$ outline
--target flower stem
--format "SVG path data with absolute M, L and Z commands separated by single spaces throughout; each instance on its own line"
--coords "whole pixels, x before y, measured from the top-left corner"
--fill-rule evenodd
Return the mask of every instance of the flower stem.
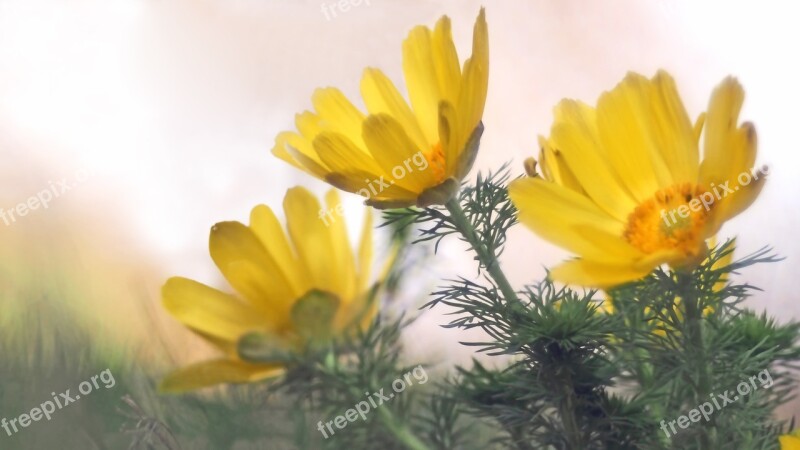
M 519 300 L 516 293 L 500 267 L 499 261 L 493 250 L 489 248 L 480 238 L 473 224 L 467 217 L 457 199 L 455 198 L 447 202 L 445 205 L 455 226 L 477 254 L 479 262 L 483 265 L 502 293 L 507 302 L 515 302 Z
M 428 450 L 428 447 L 418 438 L 403 424 L 398 422 L 395 417 L 389 409 L 385 407 L 377 410 L 378 416 L 385 427 L 409 450 Z
M 572 377 L 568 375 L 562 385 L 564 390 L 563 394 L 565 398 L 560 403 L 558 408 L 564 427 L 566 436 L 565 437 L 569 450 L 582 450 L 585 448 L 575 412 L 576 406 L 576 401 L 574 387 L 572 381 Z
M 693 287 L 691 272 L 677 272 L 678 290 L 685 307 L 685 321 L 688 347 L 687 351 L 694 356 L 692 363 L 697 374 L 696 391 L 696 401 L 700 403 L 705 401 L 710 391 L 710 376 L 708 368 L 702 328 L 703 312 L 696 291 Z M 702 448 L 716 448 L 716 444 L 712 441 L 713 435 L 710 430 L 713 425 L 702 427 L 700 437 Z

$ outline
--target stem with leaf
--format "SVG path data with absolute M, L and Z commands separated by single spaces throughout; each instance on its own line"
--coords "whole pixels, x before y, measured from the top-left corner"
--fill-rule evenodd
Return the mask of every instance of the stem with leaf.
M 696 401 L 704 402 L 710 391 L 710 376 L 708 368 L 702 328 L 703 312 L 699 297 L 693 285 L 692 272 L 677 272 L 678 291 L 685 306 L 686 341 L 690 351 L 694 356 L 691 362 L 697 375 L 695 386 Z M 704 424 L 700 431 L 701 448 L 716 448 L 713 436 L 713 430 L 709 429 L 714 425 L 708 426 Z
M 486 244 L 480 239 L 475 228 L 464 212 L 456 197 L 446 202 L 445 206 L 450 213 L 451 219 L 458 230 L 476 253 L 480 264 L 485 267 L 487 271 L 497 285 L 504 297 L 508 301 L 518 301 L 517 295 L 507 278 L 500 267 L 499 261 L 493 250 L 488 248 Z

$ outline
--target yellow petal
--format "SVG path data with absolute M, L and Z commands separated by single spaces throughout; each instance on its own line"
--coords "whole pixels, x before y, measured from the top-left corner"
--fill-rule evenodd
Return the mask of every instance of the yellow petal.
M 252 209 L 250 216 L 250 228 L 272 259 L 278 263 L 279 270 L 290 284 L 295 294 L 301 294 L 308 290 L 309 286 L 308 281 L 301 276 L 299 264 L 297 257 L 291 247 L 281 224 L 271 208 L 265 205 L 258 205 Z
M 783 435 L 779 437 L 779 441 L 781 446 L 781 450 L 800 450 L 800 437 L 797 437 L 789 435 Z
M 439 120 L 438 128 L 440 143 L 445 159 L 445 171 L 443 175 L 445 177 L 453 176 L 461 153 L 464 149 L 464 139 L 460 134 L 460 125 L 458 121 L 458 113 L 452 103 L 443 100 L 439 105 L 438 121 Z
M 622 236 L 598 229 L 594 225 L 580 224 L 569 227 L 587 243 L 586 251 L 580 253 L 595 261 L 619 262 L 639 260 L 645 256 L 642 252 L 625 240 Z
M 605 151 L 598 137 L 594 109 L 584 104 L 570 100 L 563 100 L 555 108 L 556 119 L 551 131 L 551 142 L 562 154 L 568 166 L 580 182 L 584 190 L 598 205 L 620 221 L 626 221 L 628 216 L 637 206 L 630 194 L 608 164 Z
M 590 227 L 612 236 L 622 236 L 624 224 L 611 217 L 588 198 L 556 184 L 537 178 L 522 178 L 512 182 L 509 187 L 509 196 L 519 211 L 519 221 L 547 240 L 580 255 L 602 255 L 602 249 L 583 237 L 580 232 L 580 226 Z
M 427 142 L 438 143 L 437 132 L 437 113 L 438 103 L 441 97 L 431 44 L 431 32 L 427 27 L 418 26 L 413 28 L 403 43 L 403 69 L 411 104 Z
M 324 130 L 323 121 L 318 115 L 309 111 L 305 111 L 299 114 L 296 114 L 295 119 L 295 124 L 299 132 L 308 142 L 312 142 L 315 137 Z
M 745 124 L 740 128 L 738 124 L 738 118 L 744 99 L 744 90 L 735 78 L 728 77 L 716 88 L 712 94 L 705 120 L 704 141 L 704 157 L 700 170 L 700 180 L 707 185 L 714 183 L 719 184 L 728 180 L 734 180 L 742 172 L 751 168 L 755 159 L 757 150 L 755 130 L 752 124 Z
M 651 270 L 638 269 L 628 265 L 611 265 L 607 263 L 582 260 L 574 260 L 563 263 L 550 271 L 550 277 L 555 280 L 568 284 L 581 286 L 606 288 L 628 282 L 637 280 L 647 275 Z
M 272 150 L 272 154 L 299 169 L 304 171 L 309 174 L 323 180 L 330 171 L 321 161 L 311 144 L 302 137 L 296 133 L 290 132 L 280 132 L 276 138 L 276 143 Z
M 367 146 L 384 173 L 388 175 L 386 182 L 390 184 L 396 184 L 409 191 L 420 193 L 426 188 L 434 185 L 433 171 L 428 161 L 421 152 L 408 137 L 400 124 L 390 116 L 385 114 L 369 115 L 364 123 L 363 134 Z M 416 164 L 417 159 L 425 162 L 425 167 L 421 169 L 422 164 Z
M 312 102 L 319 116 L 322 120 L 320 124 L 325 130 L 336 132 L 345 136 L 359 148 L 364 148 L 364 144 L 361 136 L 362 123 L 364 119 L 364 114 L 360 111 L 336 88 L 324 88 L 322 89 L 317 89 L 312 96 Z
M 662 249 L 643 256 L 638 260 L 634 262 L 634 268 L 638 270 L 645 270 L 649 272 L 664 264 L 672 264 L 672 265 L 684 263 L 688 256 L 679 250 L 666 248 L 668 249 Z
M 254 382 L 281 375 L 283 371 L 283 366 L 276 364 L 254 364 L 225 359 L 219 359 L 194 364 L 180 369 L 171 373 L 163 379 L 159 387 L 160 392 L 175 393 L 180 393 L 209 387 L 224 383 L 243 383 Z
M 279 322 L 284 322 L 290 304 L 296 296 L 291 284 L 284 275 L 279 262 L 273 259 L 250 228 L 238 222 L 221 222 L 212 227 L 209 243 L 210 254 L 215 263 L 231 285 L 248 300 L 251 304 Z
M 698 144 L 692 124 L 679 95 L 673 79 L 666 71 L 659 71 L 653 80 L 653 95 L 651 105 L 653 109 L 653 120 L 650 124 L 652 136 L 655 140 L 656 148 L 660 150 L 666 164 L 672 174 L 673 183 L 693 182 L 697 181 L 699 166 L 699 155 Z
M 373 260 L 373 218 L 371 209 L 367 209 L 365 216 L 358 251 L 358 289 L 359 295 L 352 300 L 349 304 L 345 304 L 338 319 L 338 326 L 349 325 L 360 318 L 360 325 L 362 329 L 367 328 L 377 313 L 379 300 L 377 295 L 371 295 L 371 272 Z M 381 279 L 377 282 L 381 282 L 385 274 L 381 274 Z M 389 257 L 387 264 L 393 259 Z
M 455 46 L 453 42 L 451 30 L 451 23 L 449 17 L 443 15 L 437 22 L 432 34 L 432 50 L 435 72 L 436 70 L 439 87 L 442 94 L 441 99 L 453 103 L 458 99 L 461 79 L 461 71 Z
M 746 185 L 737 186 L 734 192 L 728 194 L 715 205 L 712 214 L 712 221 L 709 227 L 708 234 L 717 234 L 724 222 L 734 217 L 749 207 L 758 197 L 766 181 L 766 175 L 762 174 L 757 180 L 753 179 Z
M 254 330 L 270 330 L 270 322 L 253 307 L 242 302 L 235 297 L 195 281 L 180 277 L 173 277 L 168 280 L 162 289 L 163 305 L 170 314 L 185 325 L 202 333 L 227 342 L 235 342 L 241 335 Z
M 357 180 L 355 177 L 361 177 L 358 181 L 363 189 L 370 181 L 387 175 L 370 154 L 359 149 L 347 136 L 332 132 L 323 132 L 315 138 L 313 145 L 321 160 L 329 167 L 332 172 Z
M 306 276 L 315 288 L 335 293 L 342 293 L 342 281 L 339 269 L 332 258 L 334 251 L 331 236 L 331 231 L 320 219 L 321 206 L 315 196 L 303 187 L 295 187 L 287 191 L 283 204 L 289 235 L 298 255 L 301 265 L 305 270 Z
M 361 83 L 361 92 L 368 110 L 372 114 L 388 113 L 399 122 L 409 136 L 419 149 L 432 147 L 434 143 L 427 141 L 415 116 L 392 82 L 378 69 L 368 68 L 364 72 Z
M 485 11 L 482 7 L 473 29 L 473 44 L 471 57 L 465 61 L 464 65 L 461 89 L 459 93 L 458 106 L 460 125 L 458 135 L 464 139 L 468 138 L 481 120 L 483 114 L 488 88 L 489 66 L 489 51 L 488 28 L 485 16 Z
M 706 114 L 704 111 L 698 117 L 694 125 L 693 129 L 693 133 L 695 140 L 699 146 L 700 139 L 702 135 L 703 128 L 705 124 Z
M 353 252 L 348 235 L 344 213 L 338 193 L 335 189 L 330 189 L 325 196 L 327 211 L 331 211 L 333 215 L 331 219 L 324 223 L 330 227 L 330 232 L 333 238 L 331 239 L 333 251 L 332 256 L 332 263 L 336 265 L 341 277 L 341 292 L 336 292 L 342 300 L 346 302 L 356 294 L 356 281 L 355 264 Z
M 711 190 L 717 185 L 724 185 L 733 190 L 715 204 L 709 228 L 709 234 L 716 234 L 724 222 L 743 211 L 756 199 L 764 185 L 766 176 L 752 173 L 751 169 L 755 161 L 757 152 L 757 135 L 754 126 L 747 122 L 738 127 L 738 118 L 744 99 L 744 90 L 734 78 L 728 77 L 712 94 L 705 122 L 704 158 L 700 168 L 700 181 Z
M 474 128 L 468 137 L 455 163 L 455 169 L 450 179 L 457 182 L 454 194 L 458 191 L 458 184 L 470 171 L 476 159 L 480 146 L 481 139 L 484 131 L 484 126 L 482 122 L 478 122 L 477 126 Z
M 539 136 L 540 154 L 538 162 L 545 179 L 549 180 L 579 193 L 585 194 L 585 192 L 575 176 L 567 165 L 561 152 L 554 148 L 551 143 L 542 136 Z
M 660 151 L 656 146 L 657 141 L 650 131 L 650 125 L 654 118 L 650 111 L 653 100 L 651 84 L 645 77 L 630 72 L 613 90 L 603 93 L 598 101 L 596 116 L 599 135 L 607 154 L 607 160 L 623 183 L 639 203 L 651 197 L 656 191 L 674 184 Z
M 711 267 L 715 270 L 722 269 L 730 265 L 733 261 L 736 244 L 736 239 L 734 238 L 727 250 L 729 252 L 717 260 Z M 714 285 L 713 290 L 716 292 L 724 288 L 728 280 L 727 275 L 721 277 L 719 281 Z M 713 248 L 717 246 L 717 240 L 714 236 L 708 243 L 709 248 Z

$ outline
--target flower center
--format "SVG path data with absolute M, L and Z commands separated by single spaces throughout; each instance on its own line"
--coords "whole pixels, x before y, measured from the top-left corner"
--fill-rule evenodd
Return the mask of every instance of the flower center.
M 432 171 L 436 184 L 440 183 L 444 180 L 446 172 L 446 161 L 441 143 L 436 143 L 428 152 L 423 153 L 429 164 L 429 170 Z
M 647 254 L 666 249 L 678 249 L 686 255 L 697 255 L 705 241 L 704 229 L 709 215 L 714 206 L 713 201 L 709 203 L 702 201 L 701 196 L 708 191 L 701 184 L 681 183 L 659 191 L 651 198 L 640 204 L 628 217 L 628 222 L 624 232 L 626 240 L 643 252 Z

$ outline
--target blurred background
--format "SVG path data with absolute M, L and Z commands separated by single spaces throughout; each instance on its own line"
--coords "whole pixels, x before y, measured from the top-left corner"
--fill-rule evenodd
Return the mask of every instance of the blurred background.
M 310 96 L 315 87 L 336 86 L 355 101 L 363 68 L 379 67 L 402 87 L 400 44 L 413 25 L 431 25 L 443 14 L 450 15 L 460 57 L 469 55 L 473 22 L 482 2 L 469 0 L 351 0 L 346 11 L 333 0 L 70 0 L 0 0 L 0 207 L 7 211 L 43 190 L 59 193 L 47 206 L 0 224 L 0 333 L 10 353 L 23 306 L 40 303 L 58 306 L 52 316 L 33 314 L 42 327 L 59 327 L 68 336 L 80 329 L 102 334 L 104 345 L 130 344 L 138 365 L 168 366 L 194 358 L 206 350 L 161 311 L 158 289 L 168 276 L 181 275 L 224 287 L 207 251 L 208 230 L 216 221 L 246 220 L 250 209 L 259 202 L 278 207 L 287 188 L 302 184 L 321 194 L 327 187 L 269 155 L 276 133 L 293 128 L 294 114 L 310 107 Z M 491 52 L 490 86 L 484 119 L 486 129 L 475 169 L 487 171 L 511 160 L 514 173 L 520 173 L 523 158 L 537 154 L 536 135 L 549 133 L 552 107 L 564 96 L 592 102 L 631 70 L 651 76 L 661 67 L 674 75 L 686 106 L 693 119 L 705 108 L 712 88 L 729 74 L 738 77 L 748 93 L 741 118 L 755 123 L 759 136 L 759 163 L 770 165 L 770 179 L 755 206 L 723 227 L 722 238 L 737 236 L 739 256 L 771 245 L 786 261 L 756 267 L 739 276 L 764 290 L 747 303 L 784 321 L 800 318 L 800 296 L 794 284 L 800 249 L 795 233 L 800 226 L 797 115 L 800 98 L 800 67 L 796 62 L 800 40 L 796 7 L 787 3 L 669 1 L 665 0 L 537 1 L 486 2 Z M 519 227 L 513 230 L 502 263 L 516 285 L 537 280 L 568 255 Z M 473 354 L 458 343 L 464 336 L 437 326 L 446 322 L 439 310 L 425 312 L 405 341 L 411 359 L 466 363 Z M 457 242 L 450 242 L 412 278 L 401 303 L 414 310 L 442 277 L 475 274 L 475 267 Z M 353 235 L 363 211 L 358 198 L 349 195 L 346 204 Z M 797 401 L 780 412 L 783 418 L 800 412 Z M 0 409 L 0 416 L 18 414 Z

